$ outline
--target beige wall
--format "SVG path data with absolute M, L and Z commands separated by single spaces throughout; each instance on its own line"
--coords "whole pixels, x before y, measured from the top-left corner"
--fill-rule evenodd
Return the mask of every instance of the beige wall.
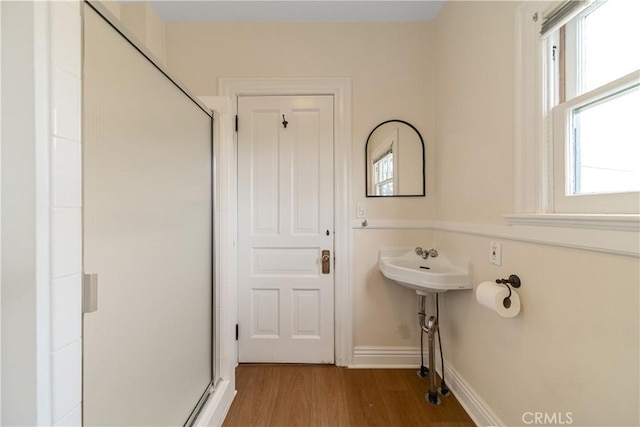
M 115 0 L 100 0 L 100 3 L 114 16 L 118 19 L 121 19 L 121 6 L 119 2 Z
M 120 18 L 122 22 L 145 47 L 163 64 L 166 62 L 166 56 L 165 23 L 158 15 L 150 4 L 146 2 L 134 2 L 132 3 L 122 3 L 120 6 Z
M 447 3 L 437 18 L 437 53 L 435 60 L 437 67 L 437 135 L 436 190 L 437 194 L 436 217 L 440 219 L 487 223 L 501 222 L 500 215 L 513 211 L 514 201 L 513 193 L 514 85 L 514 14 L 519 2 L 494 3 L 481 1 Z
M 638 336 L 639 284 L 638 259 L 546 246 L 507 241 L 502 242 L 502 267 L 496 267 L 487 262 L 488 238 L 438 232 L 436 236 L 438 248 L 467 258 L 474 267 L 474 284 L 517 273 L 523 282 L 518 292 L 522 306 L 521 313 L 513 319 L 503 319 L 476 303 L 473 292 L 450 292 L 445 295 L 441 321 L 446 360 L 451 364 L 508 426 L 523 425 L 522 413 L 534 411 L 572 413 L 573 424 L 580 426 L 638 426 L 639 340 Z
M 115 0 L 99 0 L 100 3 L 116 18 L 120 21 L 135 38 L 140 43 L 163 65 L 166 61 L 166 56 L 165 23 L 150 4 L 144 1 L 128 2 L 119 2 Z
M 397 346 L 414 347 L 419 345 L 420 333 L 417 317 L 418 306 L 415 292 L 397 284 L 381 275 L 377 265 L 379 247 L 405 247 L 428 246 L 433 240 L 433 233 L 426 230 L 355 230 L 353 242 L 354 250 L 353 276 L 354 324 L 354 347 Z
M 224 77 L 352 77 L 353 93 L 353 126 L 352 213 L 356 202 L 366 203 L 368 217 L 379 219 L 421 219 L 432 208 L 431 197 L 397 200 L 365 199 L 364 148 L 368 134 L 380 122 L 393 118 L 403 119 L 412 123 L 421 131 L 427 145 L 427 158 L 432 162 L 433 124 L 433 66 L 432 25 L 427 23 L 403 24 L 368 23 L 364 24 L 167 24 L 168 68 L 194 93 L 200 95 L 217 95 L 217 78 Z
M 507 425 L 523 425 L 523 412 L 572 412 L 573 425 L 639 425 L 639 259 L 518 242 L 502 241 L 502 267 L 488 264 L 489 238 L 436 231 L 437 248 L 465 257 L 474 265 L 474 284 L 517 273 L 524 283 L 519 291 L 522 304 L 521 315 L 512 319 L 502 319 L 476 304 L 473 292 L 451 292 L 445 295 L 442 324 L 446 358 Z M 514 13 L 518 2 L 447 2 L 436 21 L 436 86 L 437 90 L 436 127 L 436 214 L 438 219 L 456 222 L 505 224 L 500 215 L 514 211 L 513 165 L 514 103 Z
M 422 220 L 432 207 L 432 197 L 395 199 L 374 199 L 365 197 L 365 145 L 368 134 L 380 122 L 393 118 L 403 119 L 412 123 L 421 131 L 427 146 L 427 157 L 432 163 L 433 123 L 433 64 L 432 25 L 427 23 L 406 24 L 167 24 L 167 63 L 170 70 L 194 93 L 200 95 L 216 95 L 219 77 L 351 77 L 353 93 L 351 217 L 355 217 L 355 203 L 366 203 L 367 218 Z M 390 282 L 386 282 L 376 268 L 378 248 L 385 246 L 426 246 L 431 243 L 423 237 L 429 233 L 398 233 L 364 230 L 356 233 L 353 246 L 354 337 L 356 345 L 412 346 L 419 344 L 415 313 L 415 295 Z

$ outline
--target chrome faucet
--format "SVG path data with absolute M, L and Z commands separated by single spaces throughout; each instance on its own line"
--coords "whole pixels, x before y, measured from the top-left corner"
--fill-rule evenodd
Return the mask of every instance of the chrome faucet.
M 426 259 L 430 257 L 434 258 L 438 256 L 438 253 L 436 249 L 432 248 L 428 250 L 423 250 L 422 247 L 417 247 L 415 250 L 416 254 L 426 260 Z

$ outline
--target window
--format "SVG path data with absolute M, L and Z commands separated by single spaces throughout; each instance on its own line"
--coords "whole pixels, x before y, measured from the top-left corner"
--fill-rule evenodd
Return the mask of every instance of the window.
M 373 179 L 376 195 L 394 195 L 394 167 L 393 169 L 394 160 L 393 151 L 389 151 L 373 163 Z
M 640 12 L 640 2 L 633 0 L 599 0 L 591 3 L 572 1 L 563 4 L 579 5 L 574 8 L 575 16 L 558 29 L 545 30 L 543 22 L 543 54 L 548 55 L 546 120 L 553 130 L 548 135 L 553 162 L 552 175 L 552 213 L 598 213 L 603 214 L 638 213 L 640 184 L 640 47 L 640 27 L 636 22 Z

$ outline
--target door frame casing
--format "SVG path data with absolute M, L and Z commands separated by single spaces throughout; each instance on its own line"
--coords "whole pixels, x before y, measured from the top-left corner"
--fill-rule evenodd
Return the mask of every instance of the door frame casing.
M 229 237 L 221 242 L 221 251 L 237 258 L 231 262 L 222 264 L 221 268 L 237 268 L 238 249 L 237 244 L 237 211 L 237 135 L 234 122 L 237 111 L 237 100 L 239 96 L 290 95 L 332 95 L 334 100 L 334 243 L 335 268 L 334 289 L 334 342 L 335 364 L 339 366 L 350 366 L 353 355 L 352 297 L 350 260 L 351 256 L 351 231 L 349 217 L 349 210 L 351 183 L 351 78 L 219 78 L 218 83 L 218 94 L 229 99 L 231 106 L 227 114 L 221 114 L 220 120 L 226 122 L 225 132 L 221 132 L 220 139 L 221 148 L 218 160 L 224 181 L 228 180 L 227 184 L 218 188 L 220 200 L 229 205 L 222 209 L 220 221 L 231 226 L 225 230 Z M 230 313 L 235 325 L 238 319 L 238 276 L 237 271 L 220 272 L 221 276 L 232 278 L 221 285 L 226 287 L 227 302 L 236 309 Z M 237 346 L 234 360 L 237 362 Z

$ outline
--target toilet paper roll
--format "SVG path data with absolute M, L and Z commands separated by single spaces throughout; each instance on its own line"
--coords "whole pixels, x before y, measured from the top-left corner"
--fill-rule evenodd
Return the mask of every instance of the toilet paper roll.
M 487 281 L 479 284 L 476 290 L 476 298 L 479 303 L 498 314 L 499 316 L 507 318 L 514 317 L 520 312 L 520 299 L 515 290 L 511 289 L 511 296 L 508 300 L 509 290 L 506 285 L 494 283 L 494 282 Z

